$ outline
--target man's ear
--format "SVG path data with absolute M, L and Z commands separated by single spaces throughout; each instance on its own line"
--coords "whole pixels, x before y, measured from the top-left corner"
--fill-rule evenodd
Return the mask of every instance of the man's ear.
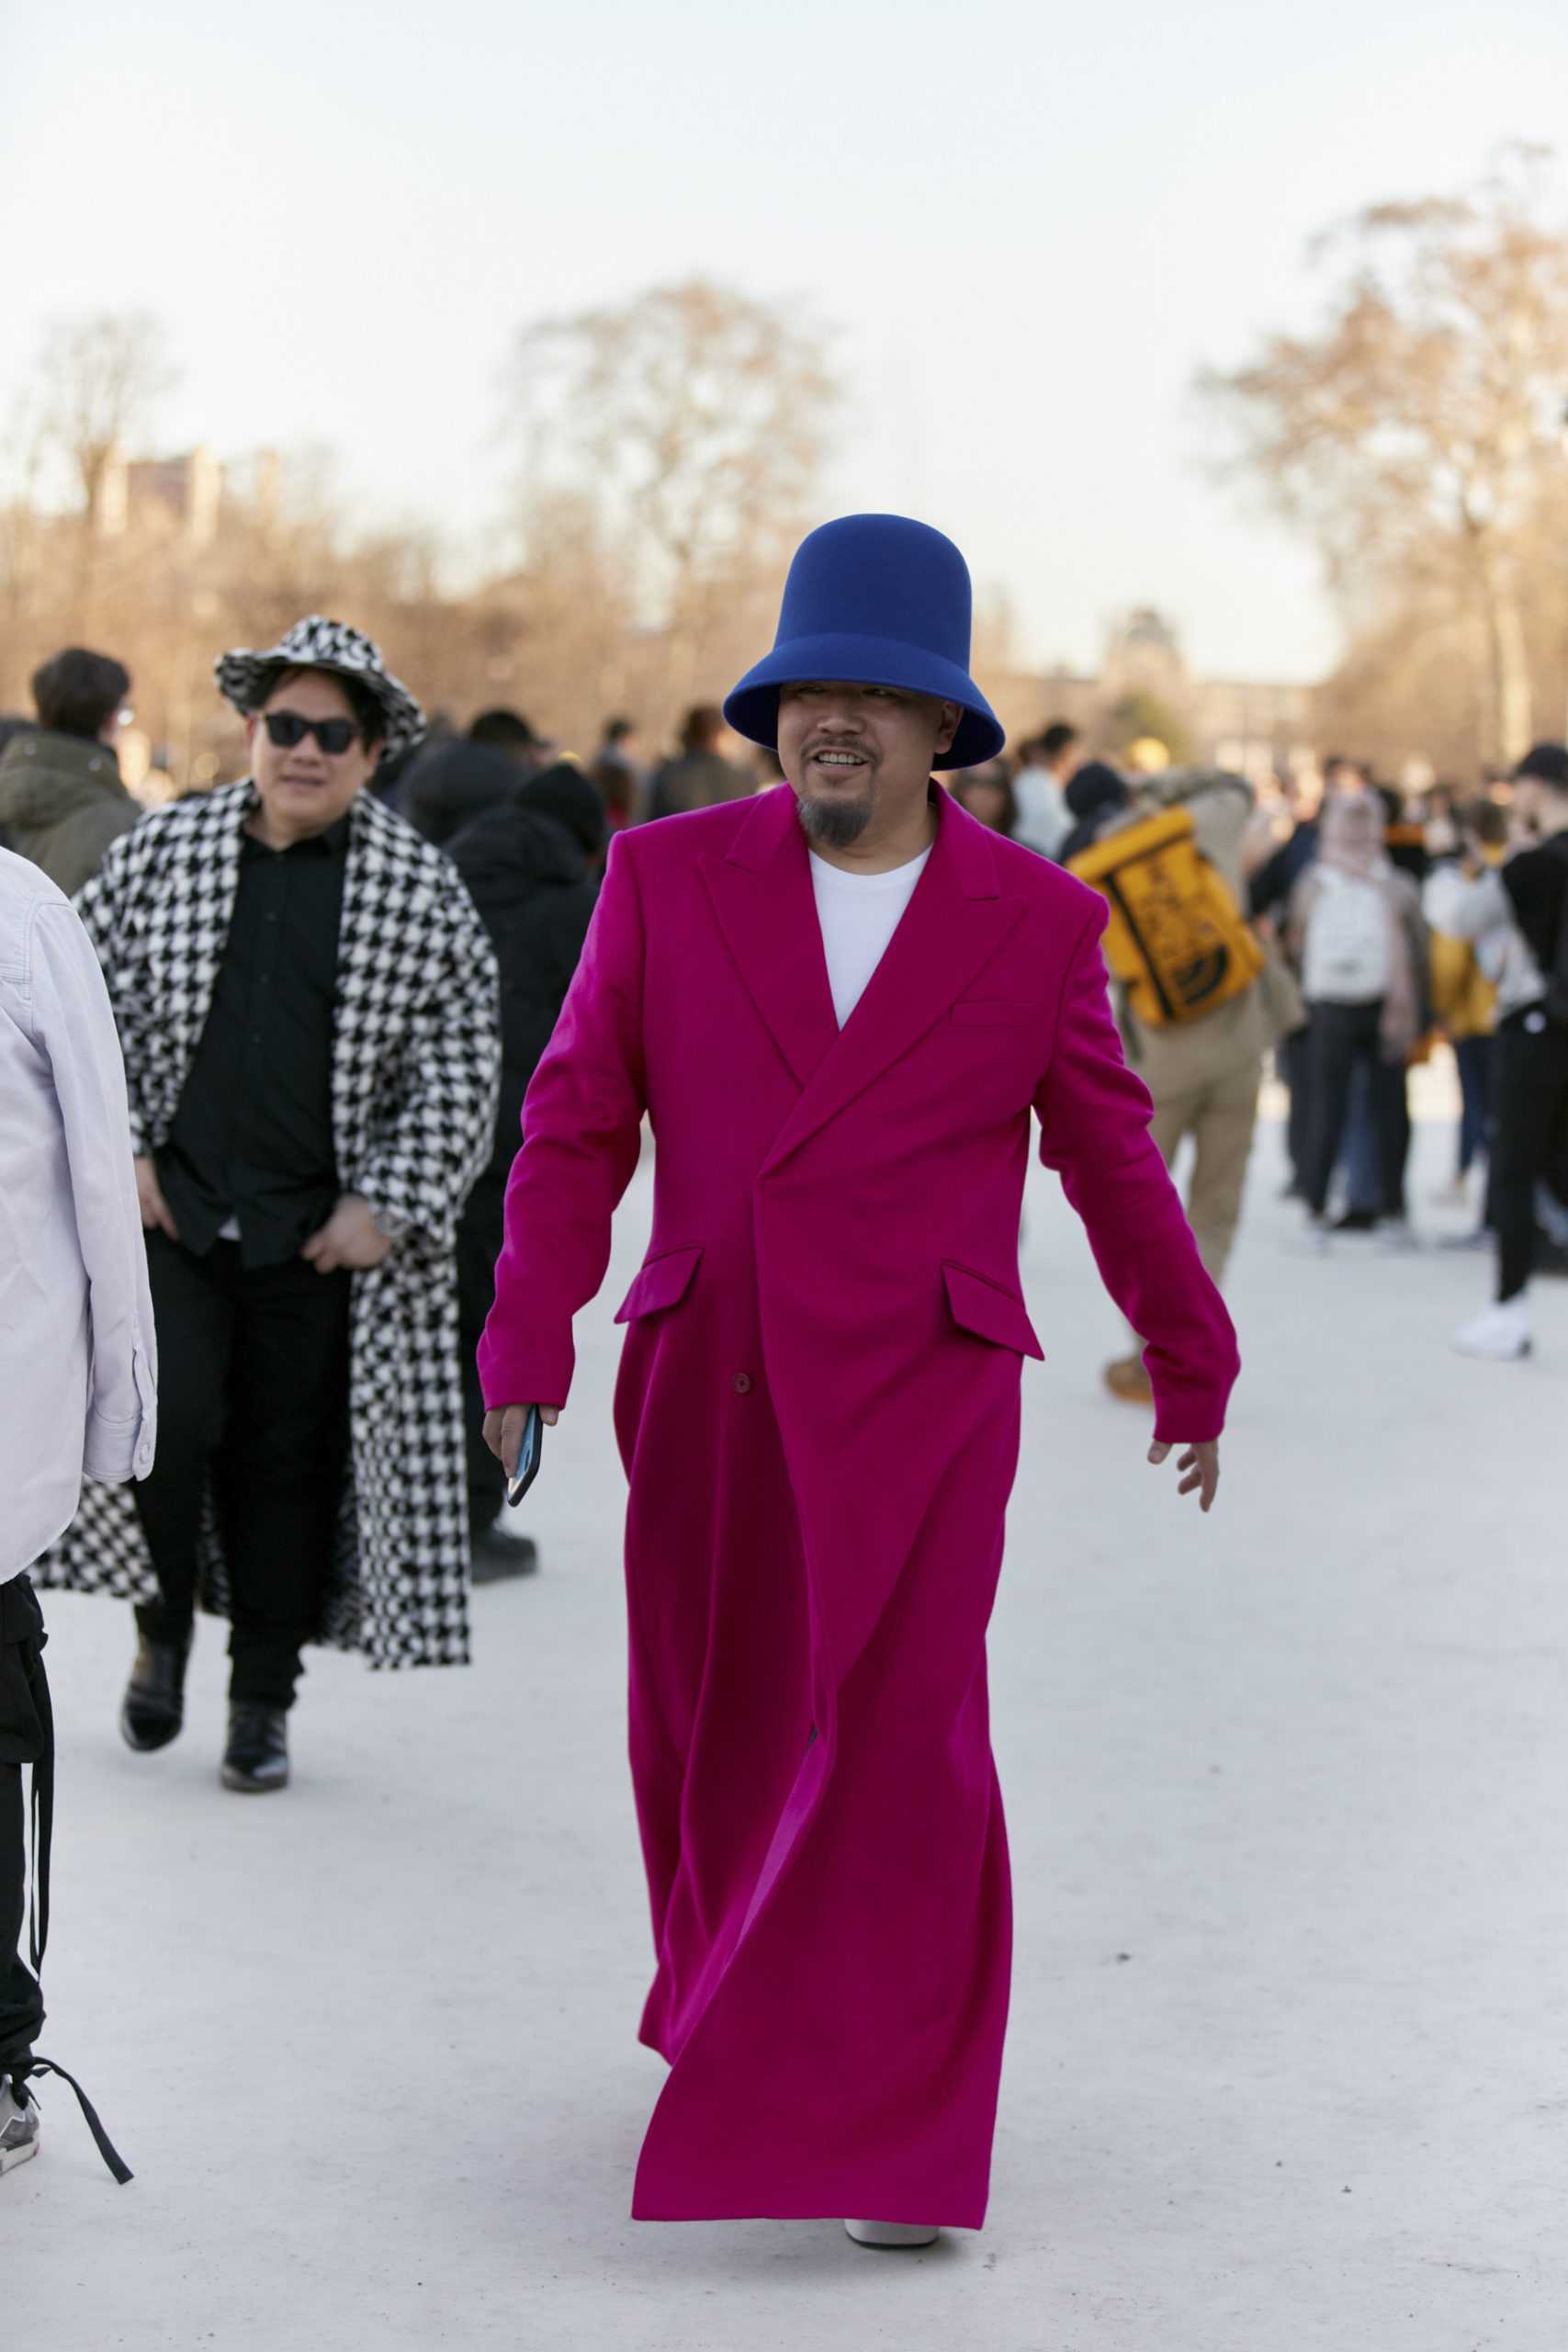
M 962 707 L 950 700 L 943 700 L 940 706 L 935 750 L 939 753 L 944 753 L 951 749 L 963 718 Z
M 244 741 L 247 762 L 251 757 L 261 723 L 261 712 L 254 711 L 245 716 L 244 723 Z

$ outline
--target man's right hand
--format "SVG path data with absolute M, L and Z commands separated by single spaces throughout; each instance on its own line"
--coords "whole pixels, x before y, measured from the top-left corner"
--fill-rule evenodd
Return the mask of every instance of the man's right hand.
M 145 1229 L 160 1229 L 176 1242 L 179 1238 L 178 1229 L 161 1188 L 154 1160 L 151 1156 L 138 1156 L 133 1159 L 141 1220 Z
M 524 1429 L 529 1406 L 513 1405 L 487 1411 L 483 1423 L 483 1435 L 486 1444 L 501 1462 L 509 1479 L 515 1477 Z M 543 1424 L 554 1427 L 558 1419 L 558 1408 L 543 1405 L 539 1409 Z

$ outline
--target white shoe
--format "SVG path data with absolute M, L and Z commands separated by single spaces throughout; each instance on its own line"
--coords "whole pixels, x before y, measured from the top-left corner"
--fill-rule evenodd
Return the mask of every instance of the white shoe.
M 934 2226 L 886 2222 L 846 2220 L 844 2226 L 852 2241 L 861 2245 L 886 2248 L 919 2248 L 936 2244 L 941 2231 Z
M 1381 1221 L 1375 1230 L 1376 1246 L 1382 1254 L 1403 1254 L 1420 1250 L 1421 1245 L 1420 1238 L 1407 1217 L 1392 1217 Z
M 21 2102 L 14 2096 L 9 2076 L 0 2078 L 0 2176 L 37 2154 L 39 2147 L 39 2116 L 38 2107 L 24 2085 Z
M 1489 1307 L 1461 1329 L 1454 1336 L 1452 1345 L 1459 1352 L 1473 1357 L 1496 1361 L 1523 1359 L 1532 1352 L 1532 1339 L 1528 1308 L 1522 1295 Z

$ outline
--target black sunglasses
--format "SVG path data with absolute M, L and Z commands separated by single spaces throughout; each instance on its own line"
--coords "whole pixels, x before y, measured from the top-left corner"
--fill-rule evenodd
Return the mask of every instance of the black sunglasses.
M 264 721 L 270 741 L 278 748 L 295 748 L 309 736 L 313 736 L 323 755 L 339 757 L 364 736 L 363 727 L 353 721 L 339 718 L 313 721 L 293 712 L 284 711 L 264 713 Z

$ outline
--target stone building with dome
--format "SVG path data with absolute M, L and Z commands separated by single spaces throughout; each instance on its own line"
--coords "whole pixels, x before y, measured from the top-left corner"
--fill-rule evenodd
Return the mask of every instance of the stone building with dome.
M 1302 768 L 1314 762 L 1314 687 L 1299 683 L 1218 680 L 1197 678 L 1187 663 L 1174 625 L 1155 607 L 1135 607 L 1112 625 L 1100 673 L 1091 677 L 1058 669 L 1042 674 L 1013 672 L 984 682 L 1012 743 L 1059 719 L 1079 727 L 1090 752 L 1113 758 L 1139 738 L 1155 737 L 1176 760 L 1212 762 L 1260 780 L 1271 773 Z

